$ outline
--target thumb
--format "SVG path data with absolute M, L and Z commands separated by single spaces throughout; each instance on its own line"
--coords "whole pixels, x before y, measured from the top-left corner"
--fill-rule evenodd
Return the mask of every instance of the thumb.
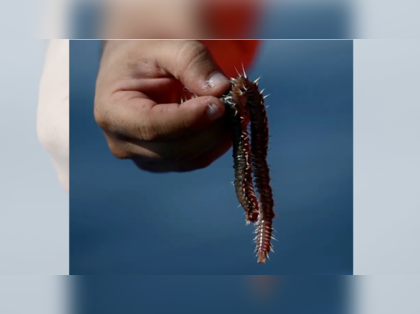
M 166 71 L 179 80 L 192 92 L 201 96 L 219 96 L 228 90 L 231 84 L 224 74 L 221 68 L 217 65 L 208 49 L 204 45 L 197 41 L 191 40 L 178 40 L 176 41 L 167 41 L 161 42 L 162 49 L 158 49 L 157 62 L 162 69 Z

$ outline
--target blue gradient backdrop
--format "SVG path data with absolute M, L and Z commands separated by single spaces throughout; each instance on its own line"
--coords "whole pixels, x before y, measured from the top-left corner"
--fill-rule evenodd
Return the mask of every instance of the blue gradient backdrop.
M 75 283 L 73 287 L 77 313 L 82 314 L 100 313 L 104 314 L 113 313 L 213 313 L 276 313 L 299 314 L 349 314 L 351 301 L 351 277 L 347 276 L 270 276 L 270 278 L 256 278 L 256 276 L 79 276 L 73 276 Z M 263 280 L 268 284 L 262 285 Z
M 246 226 L 243 210 L 239 208 L 233 186 L 233 174 L 231 150 L 207 169 L 185 174 L 155 174 L 139 171 L 131 161 L 116 160 L 109 151 L 104 137 L 93 116 L 93 104 L 101 41 L 71 41 L 70 54 L 71 175 L 70 214 L 70 274 L 77 274 L 279 274 L 352 274 L 353 260 L 353 41 L 267 41 L 263 43 L 256 62 L 248 74 L 252 79 L 262 75 L 260 82 L 266 93 L 272 94 L 267 100 L 271 139 L 268 159 L 272 170 L 273 186 L 277 207 L 275 252 L 265 265 L 258 265 L 254 257 L 253 226 Z

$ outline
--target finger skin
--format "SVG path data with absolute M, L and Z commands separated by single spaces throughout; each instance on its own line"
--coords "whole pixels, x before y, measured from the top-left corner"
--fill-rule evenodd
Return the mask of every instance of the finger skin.
M 102 60 L 110 60 L 110 62 L 102 62 L 100 72 L 105 72 L 101 77 L 117 78 L 121 79 L 129 77 L 134 78 L 138 77 L 140 72 L 144 79 L 145 78 L 172 77 L 181 82 L 186 86 L 194 93 L 201 96 L 219 96 L 228 90 L 230 86 L 230 82 L 219 65 L 215 61 L 210 51 L 205 45 L 198 41 L 192 40 L 142 40 L 140 41 L 107 41 L 104 47 L 103 52 Z M 216 73 L 221 73 L 222 79 L 217 86 L 212 87 L 209 81 L 211 76 Z M 118 62 L 121 63 L 119 67 L 112 66 Z M 106 83 L 111 84 L 113 79 L 108 79 Z
M 219 141 L 216 145 L 204 153 L 194 159 L 190 161 L 181 161 L 176 163 L 168 161 L 163 160 L 159 161 L 159 160 L 142 157 L 143 158 L 133 158 L 134 163 L 142 170 L 158 173 L 171 172 L 187 172 L 194 171 L 206 168 L 211 165 L 215 161 L 225 154 L 230 148 L 232 143 L 231 141 L 230 132 L 227 132 Z
M 197 41 L 185 40 L 164 42 L 157 43 L 165 47 L 165 49 L 159 49 L 156 58 L 158 65 L 179 80 L 193 92 L 199 95 L 205 95 L 218 96 L 227 91 L 230 86 L 230 81 L 225 77 L 219 85 L 213 87 L 208 83 L 214 73 L 220 73 L 224 75 L 222 70 L 216 63 L 210 51 L 201 43 Z
M 121 159 L 134 158 L 137 156 L 142 156 L 148 159 L 176 162 L 190 161 L 209 150 L 217 144 L 227 131 L 228 129 L 226 120 L 222 119 L 207 129 L 176 140 L 172 140 L 160 142 L 154 142 L 128 138 L 120 138 L 116 137 L 111 134 L 105 134 L 109 143 L 111 142 L 110 148 L 114 155 Z
M 207 115 L 208 106 L 213 104 L 221 117 L 224 113 L 224 105 L 218 98 L 213 96 L 194 98 L 182 104 L 157 102 L 160 95 L 168 93 L 168 87 L 175 84 L 170 81 L 170 77 L 180 77 L 192 92 L 198 93 L 201 85 L 205 85 L 202 91 L 218 96 L 230 86 L 229 81 L 214 89 L 208 87 L 206 82 L 207 76 L 219 70 L 205 46 L 195 41 L 156 41 L 126 42 L 114 43 L 108 44 L 104 53 L 114 64 L 117 60 L 115 55 L 122 57 L 126 60 L 126 71 L 122 66 L 115 70 L 103 61 L 97 83 L 97 95 L 95 99 L 95 118 L 97 122 L 103 129 L 120 134 L 125 134 L 129 137 L 153 141 L 178 138 L 203 129 L 210 125 L 214 119 Z M 102 88 L 103 85 L 107 86 L 111 85 L 115 90 L 108 93 Z M 115 84 L 107 76 L 116 77 Z M 130 49 L 130 52 L 119 52 L 118 48 L 125 51 Z M 158 77 L 167 72 L 168 77 Z M 136 55 L 139 50 L 143 54 Z M 139 70 L 143 78 L 139 77 Z
M 104 132 L 111 152 L 117 157 L 123 159 L 132 158 L 140 168 L 155 172 L 178 171 L 189 171 L 206 167 L 223 154 L 230 146 L 230 142 L 226 138 L 227 126 L 224 116 L 225 105 L 217 98 L 229 88 L 231 83 L 224 77 L 220 68 L 214 61 L 208 49 L 197 41 L 179 41 L 145 41 L 119 42 L 106 45 L 97 81 L 94 111 L 95 119 Z M 200 95 L 181 104 L 174 100 L 181 95 L 184 86 L 192 93 Z M 214 73 L 218 73 L 218 80 L 215 79 Z
M 188 163 L 184 163 L 180 164 L 178 168 L 178 172 L 187 172 L 206 168 L 212 164 L 215 161 L 221 157 L 229 150 L 232 145 L 230 132 L 228 132 L 220 139 L 219 143 L 209 150 Z
M 99 103 L 95 105 L 95 118 L 97 123 L 104 129 L 111 133 L 114 133 L 124 137 L 146 141 L 155 142 L 178 139 L 204 130 L 213 124 L 217 119 L 210 115 L 211 110 L 210 106 L 219 113 L 219 119 L 224 115 L 225 111 L 224 105 L 218 98 L 207 96 L 192 99 L 182 104 L 173 103 L 171 104 L 157 104 L 153 101 L 135 93 L 132 95 L 125 93 L 120 101 L 123 102 L 118 105 L 105 105 L 107 109 L 101 108 Z

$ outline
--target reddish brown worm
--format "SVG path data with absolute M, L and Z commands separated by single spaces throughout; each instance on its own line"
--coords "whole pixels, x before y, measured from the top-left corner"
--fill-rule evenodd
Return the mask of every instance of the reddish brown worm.
M 245 211 L 247 223 L 253 222 L 256 227 L 255 233 L 256 251 L 259 263 L 264 264 L 270 251 L 274 251 L 271 243 L 273 230 L 272 221 L 275 216 L 272 190 L 270 184 L 270 177 L 267 157 L 269 129 L 264 98 L 258 87 L 258 80 L 250 82 L 245 71 L 236 78 L 231 78 L 231 89 L 220 98 L 226 106 L 226 114 L 231 127 L 235 178 L 233 182 L 238 200 Z M 251 138 L 249 138 L 248 126 L 250 123 Z
M 239 77 L 231 79 L 231 88 L 220 99 L 225 105 L 227 118 L 229 122 L 232 134 L 234 169 L 234 184 L 238 201 L 245 211 L 247 223 L 253 223 L 256 227 L 254 240 L 256 244 L 256 251 L 259 263 L 264 264 L 270 251 L 274 252 L 271 242 L 273 230 L 272 221 L 275 216 L 272 190 L 270 184 L 270 177 L 267 156 L 269 132 L 268 122 L 264 100 L 268 96 L 263 96 L 258 87 L 258 80 L 250 82 L 244 70 L 242 75 L 238 72 Z M 191 96 L 186 98 L 197 97 L 198 96 L 190 92 Z M 250 124 L 251 137 L 249 137 L 248 128 Z M 181 103 L 187 100 L 181 98 Z

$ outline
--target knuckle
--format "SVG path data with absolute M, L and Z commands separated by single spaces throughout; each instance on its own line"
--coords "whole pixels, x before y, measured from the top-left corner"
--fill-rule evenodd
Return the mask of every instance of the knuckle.
M 159 140 L 159 135 L 155 126 L 151 121 L 147 122 L 146 122 L 139 124 L 138 128 L 139 136 L 142 140 L 150 142 L 155 142 Z
M 187 130 L 190 129 L 193 123 L 192 122 L 190 118 L 189 120 L 186 116 L 182 116 L 184 117 L 181 117 L 181 124 L 183 128 L 183 129 Z
M 138 120 L 139 122 L 135 128 L 133 135 L 137 138 L 143 141 L 150 142 L 154 142 L 158 141 L 160 137 L 159 135 L 158 129 L 155 122 L 153 118 L 155 114 L 152 113 L 154 112 L 148 111 L 144 111 L 141 116 Z
M 108 146 L 111 152 L 116 158 L 121 159 L 131 159 L 133 156 L 134 155 L 122 147 L 120 143 L 114 140 L 108 140 Z
M 184 55 L 184 61 L 185 59 L 184 68 L 185 70 L 192 65 L 202 60 L 206 59 L 210 57 L 210 53 L 208 49 L 202 44 L 198 42 L 194 41 L 189 41 L 185 43 L 185 45 L 182 50 Z
M 185 49 L 188 54 L 191 58 L 193 58 L 204 53 L 208 53 L 208 50 L 205 45 L 197 41 L 187 41 L 185 44 Z

